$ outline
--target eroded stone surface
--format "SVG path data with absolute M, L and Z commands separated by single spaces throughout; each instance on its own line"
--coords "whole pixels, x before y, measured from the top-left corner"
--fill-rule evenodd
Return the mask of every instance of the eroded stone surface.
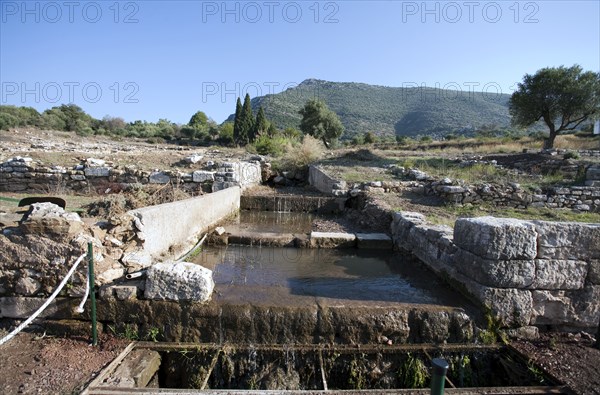
M 67 212 L 59 206 L 51 203 L 33 203 L 26 219 L 21 223 L 21 227 L 25 233 L 43 235 L 51 237 L 55 237 L 61 239 L 72 237 L 83 230 L 84 225 L 77 213 Z
M 347 233 L 327 232 L 311 232 L 310 239 L 311 246 L 314 248 L 345 248 L 354 247 L 356 244 L 356 235 Z
M 536 266 L 534 260 L 515 260 L 501 261 L 484 259 L 476 255 L 464 250 L 458 249 L 456 256 L 456 266 L 460 272 L 468 276 L 481 284 L 498 288 L 525 288 L 531 285 L 534 281 L 536 273 Z
M 161 357 L 159 353 L 155 351 L 147 349 L 133 349 L 110 376 L 106 384 L 111 387 L 124 388 L 145 388 L 160 367 Z
M 594 224 L 553 222 L 533 221 L 538 235 L 538 258 L 545 259 L 579 260 L 600 259 L 600 224 Z
M 456 221 L 454 231 L 454 241 L 456 245 L 474 254 L 486 259 L 509 260 L 514 259 L 525 260 L 535 258 L 537 253 L 537 233 L 535 227 L 531 223 L 514 219 L 506 218 L 482 217 L 478 218 L 461 218 Z
M 554 260 L 536 259 L 535 262 L 536 269 L 535 278 L 531 287 L 535 289 L 549 290 L 554 289 L 579 289 L 583 288 L 588 270 L 588 265 L 585 261 L 567 260 Z
M 145 290 L 145 296 L 147 299 L 160 300 L 187 300 L 191 301 L 204 302 L 209 300 L 212 294 L 214 287 L 214 282 L 212 276 L 212 271 L 196 264 L 185 262 L 172 263 L 171 262 L 155 264 L 148 269 Z

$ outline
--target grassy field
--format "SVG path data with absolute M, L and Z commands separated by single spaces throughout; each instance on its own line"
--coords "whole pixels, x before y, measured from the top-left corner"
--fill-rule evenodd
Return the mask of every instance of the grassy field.
M 515 218 L 525 220 L 534 220 L 570 222 L 600 223 L 600 213 L 582 212 L 578 212 L 568 209 L 561 209 L 539 208 L 518 209 L 507 207 L 493 207 L 489 205 L 480 205 L 474 206 L 470 205 L 460 206 L 453 206 L 449 205 L 441 207 L 447 212 L 448 216 L 441 216 L 434 213 L 427 215 L 428 220 L 433 223 L 453 227 L 456 219 L 463 217 L 473 217 L 490 216 L 506 218 Z

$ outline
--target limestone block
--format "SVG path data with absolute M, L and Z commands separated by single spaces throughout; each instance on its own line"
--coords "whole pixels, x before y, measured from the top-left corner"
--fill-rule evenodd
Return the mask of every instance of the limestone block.
M 201 183 L 204 182 L 210 181 L 214 181 L 214 172 L 199 170 L 201 171 L 197 171 L 193 172 L 193 182 Z
M 311 232 L 310 239 L 311 246 L 314 248 L 348 248 L 356 246 L 356 237 L 354 234 L 333 232 Z
M 568 323 L 569 312 L 572 308 L 571 303 L 571 299 L 565 295 L 564 291 L 532 291 L 533 309 L 533 314 L 531 324 L 535 325 L 548 324 L 563 324 Z
M 455 260 L 457 269 L 463 274 L 484 285 L 497 288 L 528 288 L 534 281 L 536 273 L 536 266 L 534 260 L 491 260 L 485 259 L 459 248 L 456 253 Z
M 454 241 L 456 245 L 474 254 L 486 259 L 507 260 L 515 259 L 524 260 L 535 258 L 537 251 L 537 233 L 532 223 L 509 218 L 481 217 L 479 218 L 461 218 L 456 221 L 454 231 Z
M 589 264 L 589 269 L 587 278 L 587 282 L 593 285 L 600 285 L 600 260 L 598 259 L 594 259 L 596 260 L 591 260 Z
M 84 172 L 85 176 L 90 177 L 108 177 L 110 174 L 111 168 L 109 167 L 85 167 Z
M 529 325 L 533 312 L 533 305 L 532 292 L 527 290 L 509 289 L 505 289 L 481 287 L 477 295 L 483 304 L 489 307 L 494 315 L 501 320 L 502 324 L 508 326 L 520 326 Z
M 589 224 L 581 223 L 559 222 L 532 221 L 538 234 L 538 258 L 545 259 L 587 260 L 600 258 L 600 224 Z
M 567 260 L 554 260 L 536 259 L 535 264 L 536 268 L 535 277 L 531 288 L 543 290 L 565 289 L 579 289 L 583 288 L 588 271 L 588 265 L 585 261 Z
M 214 288 L 214 282 L 212 276 L 212 271 L 196 264 L 185 262 L 173 263 L 168 262 L 156 264 L 148 268 L 145 289 L 145 298 L 155 300 L 187 300 L 201 302 L 209 301 Z
M 145 388 L 159 369 L 161 361 L 161 355 L 156 351 L 145 349 L 133 349 L 125 358 L 111 375 L 106 384 L 111 387 L 122 388 Z
M 149 183 L 154 184 L 166 184 L 170 182 L 170 176 L 167 174 L 163 172 L 154 172 L 150 174 L 149 179 Z
M 381 233 L 375 233 L 369 234 L 361 233 L 357 233 L 356 236 L 357 243 L 357 247 L 363 249 L 392 249 L 393 246 L 391 238 L 387 234 Z
M 15 290 L 18 294 L 22 295 L 27 296 L 35 295 L 41 288 L 41 284 L 36 280 L 30 277 L 21 277 L 17 282 L 15 286 Z
M 82 231 L 84 224 L 77 213 L 67 212 L 62 208 L 57 205 L 50 203 L 36 203 L 31 205 L 31 209 L 26 219 L 21 224 L 23 231 L 28 234 L 37 234 L 54 236 L 60 238 L 68 238 L 73 236 Z
M 99 274 L 96 278 L 99 285 L 110 283 L 116 280 L 117 279 L 122 278 L 125 274 L 125 269 L 123 268 L 111 268 Z

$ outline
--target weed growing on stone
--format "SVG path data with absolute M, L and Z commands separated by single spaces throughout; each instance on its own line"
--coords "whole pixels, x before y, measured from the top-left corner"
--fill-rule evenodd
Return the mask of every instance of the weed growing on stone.
M 158 342 L 159 340 L 162 336 L 161 330 L 156 327 L 152 327 L 147 330 L 146 334 L 145 339 L 149 341 Z
M 408 352 L 406 361 L 403 363 L 398 372 L 399 383 L 401 388 L 408 388 L 413 389 L 420 388 L 424 388 L 429 378 L 429 374 L 422 360 L 409 353 Z

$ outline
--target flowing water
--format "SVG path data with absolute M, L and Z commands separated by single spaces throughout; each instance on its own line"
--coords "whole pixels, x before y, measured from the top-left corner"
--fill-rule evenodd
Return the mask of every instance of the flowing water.
M 324 217 L 308 213 L 273 212 L 261 211 L 241 211 L 239 215 L 229 224 L 226 227 L 228 231 L 249 230 L 256 232 L 291 233 L 310 233 L 313 219 Z

